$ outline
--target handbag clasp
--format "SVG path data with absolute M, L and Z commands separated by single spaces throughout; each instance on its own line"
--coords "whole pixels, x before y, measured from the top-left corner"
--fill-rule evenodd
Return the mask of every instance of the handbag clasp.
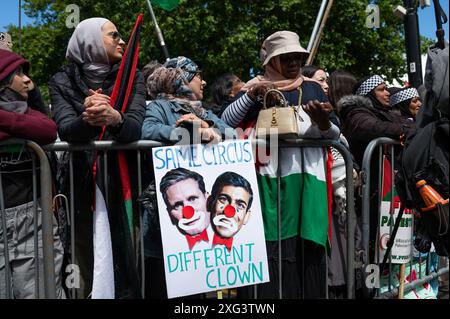
M 277 126 L 276 111 L 276 107 L 273 107 L 272 110 L 272 115 L 271 126 Z

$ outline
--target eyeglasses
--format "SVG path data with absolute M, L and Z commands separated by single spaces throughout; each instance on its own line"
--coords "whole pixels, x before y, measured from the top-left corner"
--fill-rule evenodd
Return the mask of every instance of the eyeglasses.
M 110 32 L 106 35 L 113 37 L 111 38 L 115 41 L 117 41 L 124 38 L 122 36 L 118 31 L 112 31 L 114 32 Z
M 197 77 L 202 81 L 203 80 L 202 73 L 200 72 L 198 72 L 194 75 Z
M 187 71 L 194 74 L 194 77 L 198 77 L 202 82 L 203 80 L 203 79 L 201 71 Z

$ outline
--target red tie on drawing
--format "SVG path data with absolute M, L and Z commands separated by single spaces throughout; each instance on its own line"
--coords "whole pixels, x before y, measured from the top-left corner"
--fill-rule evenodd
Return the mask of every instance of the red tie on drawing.
M 187 241 L 189 246 L 189 248 L 191 251 L 195 244 L 201 241 L 204 241 L 209 242 L 209 238 L 206 229 L 200 233 L 200 234 L 192 236 L 190 235 L 185 235 Z
M 224 245 L 229 250 L 227 251 L 231 251 L 233 241 L 233 237 L 227 238 L 225 238 L 218 236 L 215 234 L 213 238 L 212 246 L 219 245 Z

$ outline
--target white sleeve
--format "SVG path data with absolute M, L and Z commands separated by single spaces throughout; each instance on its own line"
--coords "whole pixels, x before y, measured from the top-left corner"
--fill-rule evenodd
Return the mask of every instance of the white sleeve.
M 334 124 L 330 120 L 331 127 L 326 131 L 321 131 L 315 122 L 313 123 L 309 115 L 304 111 L 303 107 L 298 108 L 298 113 L 300 117 L 299 128 L 301 138 L 325 139 L 329 139 L 338 140 L 340 135 L 340 129 Z
M 247 93 L 246 93 L 238 99 L 229 105 L 224 111 L 221 116 L 221 118 L 225 123 L 234 128 L 243 120 L 250 109 L 254 106 L 255 102 L 254 103 Z

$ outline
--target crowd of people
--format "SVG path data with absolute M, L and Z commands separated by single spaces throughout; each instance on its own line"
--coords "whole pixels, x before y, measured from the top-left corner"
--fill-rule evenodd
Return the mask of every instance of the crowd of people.
M 126 45 L 115 25 L 105 18 L 91 18 L 80 22 L 68 42 L 66 54 L 67 62 L 49 81 L 50 110 L 45 104 L 37 86 L 28 76 L 29 62 L 12 51 L 8 42 L 0 48 L 0 141 L 13 137 L 28 139 L 45 145 L 56 140 L 85 144 L 97 140 L 105 127 L 103 139 L 125 143 L 141 140 L 152 140 L 171 145 L 181 142 L 186 130 L 190 133 L 188 143 L 217 143 L 229 138 L 253 138 L 255 125 L 267 91 L 273 89 L 281 91 L 288 103 L 296 107 L 302 119 L 312 127 L 302 137 L 337 140 L 349 149 L 354 159 L 354 176 L 356 184 L 365 148 L 374 138 L 387 137 L 398 140 L 414 130 L 416 116 L 421 106 L 421 96 L 414 87 L 389 87 L 382 75 L 372 74 L 358 81 L 353 75 L 342 70 L 327 70 L 318 66 L 305 65 L 309 52 L 302 47 L 297 34 L 290 31 L 278 31 L 267 37 L 261 46 L 260 56 L 263 73 L 246 82 L 231 72 L 218 77 L 211 86 L 212 103 L 203 102 L 207 84 L 198 65 L 188 57 L 181 56 L 170 59 L 162 64 L 152 61 L 136 72 L 126 111 L 111 103 L 111 95 Z M 283 298 L 326 298 L 327 287 L 331 298 L 345 297 L 346 277 L 345 167 L 343 158 L 336 150 L 324 148 L 289 148 L 280 150 L 281 180 L 281 244 L 284 258 L 278 261 L 276 182 L 277 166 L 273 163 L 256 166 L 261 203 L 270 275 L 271 281 L 258 286 L 258 298 L 278 298 L 278 265 L 283 264 Z M 5 260 L 12 264 L 12 286 L 14 298 L 34 298 L 35 294 L 33 277 L 36 261 L 32 250 L 22 252 L 19 248 L 33 243 L 32 213 L 31 164 L 26 156 L 18 163 L 2 166 L 2 171 L 17 172 L 12 175 L 2 175 L 7 230 L 0 229 L 0 297 L 5 295 Z M 81 285 L 77 292 L 77 298 L 88 298 L 92 290 L 93 260 L 93 151 L 73 153 L 75 212 L 75 263 L 80 267 Z M 127 158 L 132 187 L 133 206 L 145 203 L 143 227 L 146 275 L 146 296 L 152 298 L 166 298 L 160 231 L 158 223 L 154 181 L 151 172 L 145 175 L 145 192 L 139 195 L 133 183 L 137 177 L 136 154 L 129 152 Z M 125 218 L 111 218 L 112 243 L 114 254 L 115 298 L 139 298 L 140 294 L 138 269 L 130 250 L 122 247 L 132 244 Z M 304 170 L 319 179 L 326 175 L 326 155 L 329 150 L 333 156 L 332 179 L 333 203 L 331 225 L 334 245 L 328 248 L 328 204 L 321 196 L 327 193 L 326 186 L 322 189 L 308 187 L 309 179 L 293 178 Z M 118 176 L 113 156 L 108 156 L 109 215 L 115 214 L 114 207 L 121 205 L 116 187 Z M 54 235 L 58 298 L 65 298 L 61 269 L 65 251 L 55 227 Z M 64 172 L 59 191 L 69 195 L 68 152 L 58 158 L 58 172 Z M 252 298 L 252 286 L 238 288 L 237 297 Z M 9 258 L 4 254 L 3 236 L 7 236 L 10 251 Z M 371 250 L 374 244 L 376 228 L 371 230 Z M 373 211 L 377 212 L 376 200 L 372 200 Z M 377 199 L 376 186 L 371 197 Z M 376 175 L 371 184 L 377 185 Z M 358 198 L 355 210 L 360 209 Z

